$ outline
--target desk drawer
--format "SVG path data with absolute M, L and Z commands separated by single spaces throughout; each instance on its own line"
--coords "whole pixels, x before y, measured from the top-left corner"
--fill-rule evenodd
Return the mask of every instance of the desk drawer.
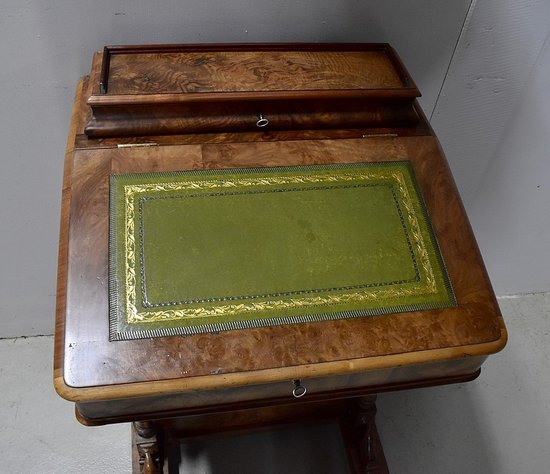
M 433 363 L 327 377 L 299 379 L 299 383 L 308 390 L 303 397 L 294 397 L 293 392 L 297 381 L 291 380 L 268 384 L 234 387 L 220 390 L 188 391 L 183 390 L 179 393 L 167 393 L 152 396 L 77 403 L 77 416 L 80 422 L 87 425 L 98 425 L 112 423 L 214 413 L 252 408 L 290 404 L 300 401 L 319 401 L 361 396 L 396 390 L 468 381 L 477 377 L 481 365 L 487 357 L 474 357 L 437 363 Z

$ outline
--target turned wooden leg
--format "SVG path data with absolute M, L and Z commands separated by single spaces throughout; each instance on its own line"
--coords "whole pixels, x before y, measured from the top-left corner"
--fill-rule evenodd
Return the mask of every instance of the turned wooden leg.
M 375 404 L 376 396 L 368 396 L 353 400 L 350 404 L 350 409 L 347 418 L 343 420 L 342 431 L 347 450 L 351 469 L 354 474 L 388 474 L 389 472 L 381 443 L 375 423 L 376 408 Z
M 133 458 L 133 474 L 157 474 L 161 472 L 160 469 L 159 448 L 154 423 L 146 421 L 133 422 L 133 448 L 135 451 Z
M 137 421 L 133 423 L 134 429 L 139 436 L 143 438 L 151 438 L 155 437 L 156 433 L 156 429 L 154 423 L 150 421 Z

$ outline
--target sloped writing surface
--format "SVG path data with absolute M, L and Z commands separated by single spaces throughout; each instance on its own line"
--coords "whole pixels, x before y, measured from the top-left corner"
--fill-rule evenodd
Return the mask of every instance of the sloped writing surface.
M 110 288 L 111 339 L 127 339 L 224 330 L 420 310 L 454 305 L 454 297 L 410 164 L 406 162 L 383 163 L 116 175 L 111 177 Z

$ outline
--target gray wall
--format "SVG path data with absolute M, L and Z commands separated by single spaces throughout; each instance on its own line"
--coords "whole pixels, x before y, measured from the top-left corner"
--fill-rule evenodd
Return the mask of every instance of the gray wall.
M 496 292 L 500 295 L 550 291 L 550 98 L 548 86 L 550 79 L 550 2 L 525 0 L 478 0 L 472 6 L 431 121 L 445 150 L 461 192 Z
M 252 0 L 202 0 L 150 2 L 143 0 L 118 0 L 86 2 L 77 0 L 3 0 L 0 6 L 0 111 L 0 190 L 0 337 L 53 333 L 53 327 L 58 228 L 63 154 L 75 84 L 79 76 L 87 73 L 93 52 L 106 44 L 194 42 L 313 41 L 380 41 L 393 43 L 423 92 L 422 104 L 427 114 L 433 117 L 470 210 L 477 216 L 499 209 L 499 177 L 487 170 L 496 169 L 499 158 L 496 145 L 489 150 L 482 139 L 465 148 L 471 127 L 479 134 L 494 122 L 487 120 L 488 112 L 477 121 L 476 96 L 470 94 L 467 108 L 462 101 L 470 90 L 464 75 L 465 66 L 473 76 L 487 63 L 483 60 L 471 61 L 476 54 L 467 42 L 472 35 L 489 51 L 491 39 L 479 33 L 477 18 L 494 19 L 494 29 L 513 6 L 507 3 L 501 8 L 496 0 L 480 1 L 470 7 L 470 0 L 443 2 L 435 0 L 402 1 Z M 512 49 L 509 53 L 520 61 L 522 72 L 533 65 L 545 36 L 546 18 L 537 15 L 548 10 L 543 2 L 518 2 L 533 4 L 523 16 L 537 32 L 537 37 L 527 44 L 525 50 Z M 494 253 L 485 251 L 495 277 L 500 279 L 498 262 L 508 248 L 488 226 L 483 226 L 483 217 L 476 217 L 481 236 L 480 242 L 499 243 Z M 525 130 L 512 122 L 508 96 L 504 93 L 485 107 L 495 107 L 501 121 L 508 123 L 517 135 Z M 497 292 L 529 291 L 520 273 L 497 285 Z M 516 80 L 513 90 L 518 98 L 528 80 L 527 76 Z M 508 151 L 505 160 L 512 165 L 514 156 L 508 144 L 502 143 L 501 148 Z M 521 212 L 530 206 L 520 195 L 515 203 Z M 455 140 L 457 111 L 464 125 Z M 494 189 L 496 196 L 476 192 L 484 182 L 484 189 Z M 533 77 L 530 87 L 534 94 L 540 84 Z M 498 37 L 507 38 L 508 31 L 503 29 Z M 495 48 L 502 54 L 507 43 Z M 532 249 L 527 249 L 524 257 L 531 257 Z M 549 289 L 547 282 L 536 289 Z M 520 229 L 515 235 L 519 239 L 524 234 Z M 547 220 L 541 230 L 549 231 Z M 500 63 L 496 62 L 493 69 L 498 72 Z M 496 130 L 493 141 L 502 135 Z

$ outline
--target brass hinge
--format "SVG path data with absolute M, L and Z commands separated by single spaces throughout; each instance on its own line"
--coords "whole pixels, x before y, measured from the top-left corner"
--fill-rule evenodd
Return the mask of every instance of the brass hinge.
M 398 137 L 398 134 L 394 133 L 381 133 L 379 134 L 364 134 L 363 133 L 362 138 L 366 138 L 385 137 Z
M 128 148 L 141 147 L 145 147 L 158 146 L 158 144 L 156 143 L 141 143 L 135 144 L 131 143 L 133 144 L 117 144 L 117 148 Z

